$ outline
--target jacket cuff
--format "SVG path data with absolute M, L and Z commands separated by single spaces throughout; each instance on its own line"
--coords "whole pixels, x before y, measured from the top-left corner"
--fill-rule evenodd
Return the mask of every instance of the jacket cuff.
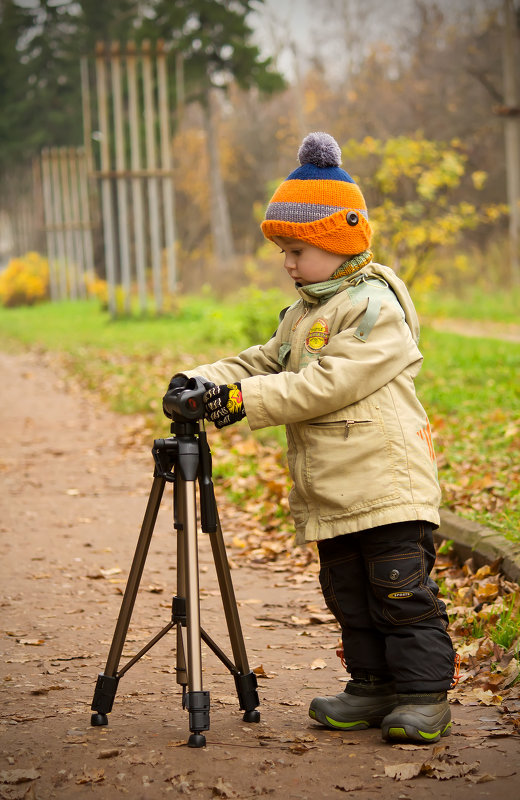
M 254 430 L 267 427 L 273 424 L 269 418 L 263 402 L 261 390 L 261 376 L 253 376 L 242 380 L 241 385 L 244 408 L 246 413 L 248 423 L 251 429 Z

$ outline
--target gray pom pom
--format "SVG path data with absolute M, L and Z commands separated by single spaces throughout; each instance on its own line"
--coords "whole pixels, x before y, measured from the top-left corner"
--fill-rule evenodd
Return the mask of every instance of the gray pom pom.
M 335 139 L 330 135 L 324 132 L 314 132 L 307 135 L 304 139 L 298 151 L 298 158 L 301 165 L 309 163 L 319 167 L 323 167 L 340 166 L 342 162 L 340 148 Z

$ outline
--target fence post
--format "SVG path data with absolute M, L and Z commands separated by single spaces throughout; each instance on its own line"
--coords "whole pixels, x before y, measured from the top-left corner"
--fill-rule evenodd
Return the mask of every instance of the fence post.
M 146 39 L 142 44 L 142 53 L 144 100 L 145 132 L 146 167 L 149 174 L 147 179 L 149 211 L 151 254 L 154 293 L 157 311 L 161 312 L 163 307 L 161 272 L 160 233 L 159 204 L 156 169 L 155 122 L 152 73 L 150 49 L 150 42 Z
M 88 164 L 86 150 L 79 148 L 76 152 L 78 170 L 78 185 L 79 215 L 81 227 L 81 232 L 83 240 L 84 264 L 84 275 L 93 275 L 94 271 L 94 263 L 92 237 L 92 230 L 90 217 L 88 175 Z M 87 288 L 85 284 L 85 293 Z
M 124 118 L 122 94 L 120 47 L 119 42 L 113 42 L 111 48 L 111 71 L 113 102 L 115 143 L 115 163 L 117 174 L 116 182 L 117 188 L 117 205 L 119 240 L 119 249 L 121 268 L 121 282 L 123 290 L 123 297 L 124 309 L 127 314 L 130 310 L 130 293 L 131 289 L 130 274 L 130 259 L 128 219 L 127 188 L 125 174 L 125 142 L 123 122 Z
M 62 300 L 68 298 L 67 260 L 64 236 L 62 212 L 62 206 L 58 148 L 51 148 L 50 152 L 51 164 L 52 198 L 53 218 L 56 234 L 58 260 L 57 264 L 58 270 L 58 275 L 59 295 Z
M 134 42 L 128 42 L 126 63 L 128 79 L 129 111 L 130 143 L 130 164 L 133 175 L 131 181 L 134 232 L 135 244 L 136 273 L 140 308 L 141 312 L 145 312 L 147 305 L 146 274 L 146 254 L 144 230 L 143 188 L 141 179 L 136 175 L 141 169 L 141 161 L 138 107 L 138 88 L 136 64 L 136 47 Z
M 71 193 L 70 186 L 68 165 L 67 148 L 58 148 L 57 155 L 61 185 L 62 211 L 63 212 L 64 234 L 69 290 L 69 295 L 73 300 L 77 299 L 77 294 L 76 253 L 74 247 L 74 237 L 72 227 Z
M 48 148 L 44 148 L 41 153 L 42 175 L 42 186 L 44 217 L 44 225 L 46 237 L 47 251 L 49 266 L 49 283 L 51 300 L 59 299 L 58 269 L 57 260 L 57 235 L 54 224 L 50 163 L 50 153 Z
M 96 45 L 96 78 L 100 139 L 101 169 L 101 191 L 106 267 L 108 290 L 108 302 L 109 310 L 112 316 L 116 316 L 115 269 L 115 246 L 113 232 L 113 216 L 110 171 L 109 133 L 106 89 L 105 50 L 103 42 Z
M 160 129 L 161 167 L 165 173 L 162 179 L 164 228 L 165 236 L 165 246 L 167 265 L 167 288 L 170 293 L 175 292 L 177 282 L 176 271 L 176 265 L 174 211 L 174 192 L 173 181 L 171 177 L 170 136 L 169 115 L 169 109 L 166 66 L 166 55 L 163 41 L 159 40 L 157 47 L 158 102 Z

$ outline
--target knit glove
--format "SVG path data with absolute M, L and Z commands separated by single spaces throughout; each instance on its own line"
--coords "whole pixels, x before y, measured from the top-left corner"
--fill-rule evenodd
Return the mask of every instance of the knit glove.
M 216 386 L 210 389 L 204 394 L 203 399 L 205 407 L 205 415 L 208 420 L 214 422 L 215 426 L 219 429 L 239 421 L 246 416 L 246 412 L 244 408 L 240 381 L 238 382 L 229 384 Z

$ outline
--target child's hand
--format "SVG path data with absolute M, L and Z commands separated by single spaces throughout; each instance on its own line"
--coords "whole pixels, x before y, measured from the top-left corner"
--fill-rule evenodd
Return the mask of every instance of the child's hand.
M 240 381 L 238 383 L 216 386 L 208 390 L 204 395 L 203 400 L 206 411 L 205 417 L 214 423 L 217 428 L 221 428 L 234 423 L 246 416 L 246 412 L 244 408 Z

